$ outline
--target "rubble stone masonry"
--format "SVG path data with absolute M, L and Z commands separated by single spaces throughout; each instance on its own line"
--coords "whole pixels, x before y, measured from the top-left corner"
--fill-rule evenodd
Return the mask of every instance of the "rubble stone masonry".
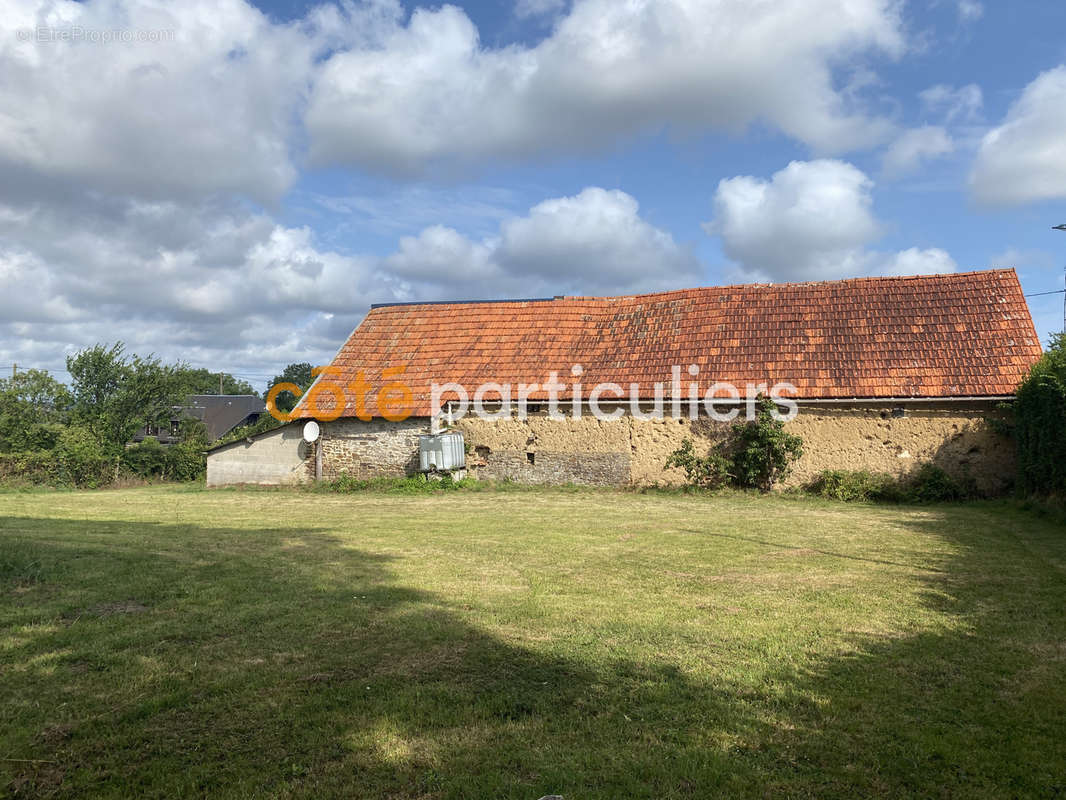
M 992 402 L 933 401 L 903 406 L 877 403 L 801 406 L 800 413 L 786 428 L 803 439 L 805 452 L 785 486 L 801 485 L 826 469 L 865 470 L 903 476 L 925 462 L 936 463 L 958 479 L 972 480 L 981 491 L 996 492 L 1008 485 L 1013 475 L 1013 450 L 1011 442 L 994 432 L 986 417 L 996 413 Z M 664 470 L 665 460 L 687 438 L 693 439 L 698 451 L 708 449 L 726 427 L 707 418 L 643 420 L 627 415 L 615 420 L 598 420 L 590 415 L 553 422 L 544 414 L 531 414 L 528 419 L 482 420 L 470 415 L 455 424 L 467 442 L 467 465 L 473 476 L 531 483 L 572 483 L 596 485 L 636 485 L 677 484 L 684 478 L 680 470 Z M 428 418 L 399 421 L 342 419 L 322 424 L 323 478 L 332 479 L 345 472 L 357 478 L 411 474 L 418 470 L 418 435 L 431 432 Z M 305 460 L 309 477 L 314 475 L 313 453 Z

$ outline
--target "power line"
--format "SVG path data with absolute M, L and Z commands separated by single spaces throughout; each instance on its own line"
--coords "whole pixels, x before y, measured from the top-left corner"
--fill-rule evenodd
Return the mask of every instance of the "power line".
M 1026 294 L 1025 297 L 1033 297 L 1049 295 L 1060 294 L 1066 293 L 1066 289 L 1062 289 L 1058 290 L 1036 293 Z

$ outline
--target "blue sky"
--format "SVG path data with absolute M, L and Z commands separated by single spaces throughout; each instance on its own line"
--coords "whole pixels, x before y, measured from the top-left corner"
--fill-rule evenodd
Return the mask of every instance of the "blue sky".
M 93 342 L 123 338 L 132 348 L 264 380 L 290 360 L 326 361 L 373 301 L 625 293 L 731 282 L 831 279 L 1014 266 L 1031 294 L 1063 288 L 1066 233 L 1051 231 L 1066 215 L 1066 6 L 1045 2 L 826 0 L 764 3 L 682 0 L 525 0 L 432 6 L 376 0 L 348 4 L 96 2 L 58 4 L 18 0 L 0 47 L 0 271 L 15 291 L 0 301 L 0 363 L 61 369 L 65 355 Z M 1062 328 L 1062 294 L 1029 299 L 1041 339 Z M 124 41 L 39 41 L 40 30 L 124 31 Z

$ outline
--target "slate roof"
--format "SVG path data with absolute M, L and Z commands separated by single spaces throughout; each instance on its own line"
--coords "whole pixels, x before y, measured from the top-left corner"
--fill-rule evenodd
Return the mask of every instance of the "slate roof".
M 585 396 L 597 382 L 641 383 L 643 396 L 651 397 L 657 380 L 669 386 L 671 366 L 679 365 L 687 388 L 689 364 L 698 365 L 701 393 L 716 380 L 734 384 L 791 382 L 802 399 L 857 398 L 938 398 L 1010 395 L 1042 350 L 1015 270 L 1003 269 L 929 276 L 866 278 L 827 282 L 734 285 L 615 297 L 568 297 L 545 300 L 389 305 L 372 308 L 332 361 L 333 380 L 345 386 L 361 370 L 374 386 L 367 405 L 372 415 L 380 415 L 373 401 L 386 367 L 405 367 L 402 379 L 413 390 L 413 415 L 428 415 L 431 383 L 457 382 L 472 390 L 485 381 L 543 383 L 552 369 L 570 385 L 572 364 L 582 364 Z M 299 415 L 310 416 L 306 402 L 300 402 Z M 351 395 L 344 415 L 355 415 Z
M 217 440 L 237 426 L 244 423 L 249 417 L 257 417 L 266 411 L 264 400 L 254 395 L 191 395 L 187 405 L 181 410 L 189 416 L 202 421 L 206 427 L 211 441 Z

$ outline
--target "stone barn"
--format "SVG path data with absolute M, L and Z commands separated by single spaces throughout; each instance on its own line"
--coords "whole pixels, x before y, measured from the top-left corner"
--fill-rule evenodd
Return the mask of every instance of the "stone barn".
M 419 436 L 445 427 L 464 434 L 468 469 L 474 476 L 528 482 L 615 485 L 677 483 L 682 474 L 663 468 L 667 457 L 686 437 L 706 446 L 723 430 L 729 410 L 744 410 L 747 397 L 770 390 L 795 402 L 796 414 L 786 425 L 805 440 L 805 453 L 788 481 L 801 484 L 824 469 L 862 469 L 901 475 L 928 461 L 991 492 L 1012 479 L 1012 446 L 988 423 L 1042 351 L 1015 271 L 991 270 L 932 276 L 869 278 L 828 282 L 738 285 L 615 297 L 561 297 L 529 300 L 375 305 L 295 409 L 297 420 L 319 418 L 322 437 L 302 455 L 303 470 L 283 470 L 288 478 L 314 479 L 317 447 L 321 477 L 403 475 L 418 469 Z M 240 470 L 220 466 L 233 449 L 212 454 L 227 482 L 238 482 Z M 245 459 L 260 444 L 245 443 Z

